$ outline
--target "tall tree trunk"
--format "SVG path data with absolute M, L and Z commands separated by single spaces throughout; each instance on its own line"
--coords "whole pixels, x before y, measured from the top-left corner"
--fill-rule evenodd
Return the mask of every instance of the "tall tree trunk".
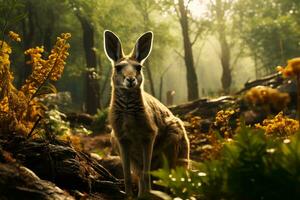
M 92 68 L 96 69 L 97 65 L 97 60 L 95 51 L 93 50 L 94 46 L 94 29 L 93 25 L 89 22 L 87 18 L 79 14 L 76 15 L 80 22 L 82 27 L 83 33 L 83 43 L 85 54 L 87 68 L 89 69 L 86 74 L 86 78 L 85 82 L 86 86 L 86 101 L 85 99 L 86 105 L 86 109 L 87 113 L 91 114 L 95 114 L 96 113 L 98 108 L 100 108 L 100 89 L 98 80 L 94 77 L 95 70 Z
M 227 41 L 224 34 L 222 35 L 221 35 L 219 39 L 221 46 L 221 62 L 222 68 L 223 70 L 221 79 L 222 85 L 223 90 L 226 94 L 230 92 L 230 88 L 232 81 L 232 75 L 230 67 L 230 49 Z
M 145 65 L 147 75 L 148 81 L 149 79 L 150 88 L 150 92 L 154 97 L 155 95 L 155 91 L 154 84 L 152 76 L 152 73 L 150 69 L 150 61 L 148 60 L 146 60 Z
M 146 59 L 145 65 L 146 71 L 150 86 L 150 92 L 154 97 L 155 95 L 155 90 L 153 78 L 152 73 L 150 69 L 150 61 L 149 57 L 147 61 Z M 143 18 L 144 20 L 144 30 L 145 32 L 148 31 L 150 22 L 149 15 L 149 14 L 146 9 L 143 13 L 142 11 Z
M 223 70 L 222 73 L 221 81 L 223 90 L 225 93 L 229 93 L 231 84 L 232 82 L 232 74 L 230 64 L 231 61 L 230 56 L 230 49 L 226 36 L 226 23 L 224 6 L 222 2 L 222 0 L 216 0 L 216 10 L 217 26 L 217 30 L 219 37 L 219 41 L 221 48 L 221 65 Z
M 186 75 L 188 90 L 188 99 L 189 101 L 194 100 L 199 98 L 198 83 L 197 75 L 195 69 L 193 56 L 192 45 L 189 34 L 188 14 L 186 8 L 184 4 L 184 0 L 179 0 L 178 3 L 180 15 L 180 23 L 182 31 L 183 40 L 184 48 L 184 57 L 186 68 Z

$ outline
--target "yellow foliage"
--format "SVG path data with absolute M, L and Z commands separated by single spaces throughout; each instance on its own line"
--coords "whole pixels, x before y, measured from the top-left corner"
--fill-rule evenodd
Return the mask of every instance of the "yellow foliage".
M 290 97 L 288 93 L 280 92 L 279 90 L 275 89 L 265 86 L 257 86 L 252 88 L 245 94 L 244 99 L 249 103 L 255 105 L 271 105 L 279 110 L 281 110 L 287 106 L 287 105 L 290 101 Z
M 201 121 L 201 117 L 199 116 L 193 116 L 189 118 L 189 123 L 191 124 L 191 128 L 195 129 L 199 128 Z
M 9 105 L 8 98 L 6 95 L 0 102 L 0 110 L 3 112 L 7 113 L 9 110 Z
M 281 66 L 278 66 L 277 69 L 280 73 L 281 72 L 284 77 L 290 77 L 294 76 L 299 75 L 300 71 L 300 57 L 296 58 L 294 58 L 290 60 L 288 60 L 288 63 L 286 67 L 285 68 Z
M 10 63 L 9 56 L 11 52 L 12 52 L 10 47 L 6 42 L 2 41 L 0 41 L 0 65 L 9 65 Z
M 69 134 L 71 133 L 66 133 L 64 134 L 60 136 L 59 135 L 59 139 L 63 140 L 63 141 L 67 142 L 73 146 L 76 150 L 81 151 L 83 150 L 83 146 L 80 136 Z
M 66 33 L 57 38 L 57 41 L 54 47 L 51 51 L 51 53 L 46 60 L 42 58 L 42 54 L 44 51 L 44 47 L 38 47 L 32 48 L 24 52 L 26 55 L 30 55 L 31 59 L 28 63 L 32 65 L 32 73 L 27 79 L 24 86 L 21 89 L 24 93 L 30 95 L 30 98 L 34 97 L 34 95 L 41 85 L 43 85 L 46 80 L 50 80 L 54 81 L 58 80 L 61 76 L 63 72 L 66 59 L 68 55 L 68 50 L 70 46 L 67 42 L 67 39 L 71 37 L 70 33 Z
M 8 31 L 10 32 L 8 34 L 10 38 L 14 41 L 21 42 L 21 38 L 20 38 L 19 34 L 16 33 L 12 31 Z
M 299 123 L 298 121 L 284 116 L 283 113 L 284 112 L 280 112 L 272 119 L 266 119 L 261 123 L 263 124 L 256 124 L 255 127 L 258 128 L 263 129 L 267 135 L 274 135 L 283 137 L 291 135 L 298 131 L 299 131 Z
M 25 51 L 25 54 L 30 55 L 31 59 L 29 62 L 32 66 L 32 74 L 27 79 L 19 91 L 12 85 L 13 79 L 12 73 L 10 70 L 10 63 L 9 56 L 12 51 L 10 46 L 5 41 L 0 41 L 0 125 L 1 133 L 14 132 L 18 132 L 28 134 L 39 117 L 43 115 L 44 107 L 39 102 L 37 98 L 38 92 L 46 82 L 47 80 L 51 80 L 55 81 L 59 79 L 63 72 L 66 59 L 68 55 L 69 44 L 67 43 L 67 39 L 71 36 L 68 32 L 57 38 L 57 41 L 47 60 L 42 58 L 43 48 L 39 47 L 33 48 Z M 20 41 L 19 35 L 13 32 L 9 32 L 9 36 L 16 41 Z
M 230 125 L 230 118 L 239 110 L 235 110 L 229 109 L 231 110 L 221 110 L 218 112 L 217 113 L 215 119 L 214 126 L 219 128 L 219 131 L 223 134 L 225 138 L 227 138 L 233 135 L 234 131 Z
M 222 148 L 223 144 L 222 140 L 218 139 L 217 135 L 209 128 L 209 130 L 204 130 L 208 132 L 202 132 L 201 128 L 202 124 L 202 120 L 200 116 L 187 115 L 185 120 L 186 120 L 185 126 L 190 142 L 190 146 L 193 150 L 191 156 L 192 159 L 196 159 L 198 161 L 208 160 L 213 159 L 219 156 L 220 151 Z

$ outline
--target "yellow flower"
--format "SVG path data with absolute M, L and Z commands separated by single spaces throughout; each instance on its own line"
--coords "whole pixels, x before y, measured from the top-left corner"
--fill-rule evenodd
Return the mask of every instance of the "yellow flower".
M 233 131 L 230 125 L 230 120 L 233 115 L 237 112 L 238 112 L 238 110 L 234 110 L 230 109 L 231 110 L 225 110 L 227 111 L 222 110 L 218 111 L 216 115 L 214 125 L 218 128 L 221 133 L 223 133 L 225 138 L 228 137 L 233 134 L 234 130 Z
M 286 67 L 285 68 L 280 66 L 277 67 L 277 71 L 281 72 L 283 76 L 287 78 L 288 77 L 290 77 L 298 75 L 300 72 L 300 57 L 296 57 L 298 58 L 295 58 L 288 60 L 288 63 Z
M 8 112 L 9 110 L 9 103 L 8 98 L 6 95 L 0 102 L 0 112 Z
M 10 38 L 14 41 L 21 42 L 21 38 L 20 38 L 19 34 L 16 33 L 12 31 L 8 31 L 10 32 L 8 34 Z
M 43 58 L 44 47 L 38 47 L 29 49 L 24 53 L 30 56 L 30 60 L 28 63 L 32 65 L 32 74 L 27 79 L 21 90 L 17 90 L 13 85 L 13 78 L 12 73 L 10 70 L 10 62 L 9 57 L 12 51 L 11 47 L 5 41 L 0 41 L 0 119 L 0 133 L 6 133 L 15 132 L 28 134 L 39 116 L 43 115 L 44 111 L 43 105 L 39 102 L 37 98 L 32 98 L 37 91 L 48 79 L 53 80 L 57 80 L 62 74 L 66 59 L 68 55 L 69 43 L 68 45 L 67 40 L 70 36 L 70 34 L 62 34 L 58 39 L 51 53 L 47 59 Z M 19 36 L 15 33 L 9 31 L 9 36 L 16 41 L 20 41 Z
M 267 135 L 274 135 L 274 134 L 278 136 L 285 137 L 293 134 L 297 131 L 299 130 L 299 123 L 298 121 L 284 116 L 283 113 L 284 112 L 280 112 L 272 119 L 266 119 L 261 123 L 263 124 L 256 124 L 255 127 L 258 128 L 263 129 Z
M 11 48 L 6 42 L 2 41 L 0 41 L 0 66 L 1 64 L 0 69 L 5 65 L 10 65 L 9 55 L 11 52 Z
M 31 60 L 27 63 L 32 65 L 32 73 L 30 77 L 26 80 L 26 84 L 20 89 L 25 93 L 32 97 L 36 92 L 40 85 L 44 83 L 48 79 L 55 81 L 59 79 L 64 71 L 65 61 L 68 55 L 69 55 L 68 50 L 71 46 L 67 43 L 67 39 L 71 37 L 71 33 L 64 33 L 59 37 L 58 37 L 55 45 L 47 59 L 42 59 L 42 54 L 44 51 L 44 46 L 29 49 L 24 53 L 31 56 Z

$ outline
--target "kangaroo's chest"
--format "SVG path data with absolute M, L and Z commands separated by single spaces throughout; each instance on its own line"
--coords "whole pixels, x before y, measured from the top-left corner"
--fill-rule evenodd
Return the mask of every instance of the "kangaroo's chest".
M 131 141 L 135 143 L 148 138 L 153 137 L 153 135 L 157 133 L 157 128 L 152 119 L 147 114 L 142 112 L 130 114 L 125 112 L 119 112 L 115 117 L 112 122 L 113 127 L 115 134 L 115 136 L 119 139 L 126 139 Z

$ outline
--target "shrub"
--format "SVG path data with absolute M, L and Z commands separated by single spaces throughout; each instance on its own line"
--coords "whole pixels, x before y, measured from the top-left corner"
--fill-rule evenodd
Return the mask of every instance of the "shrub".
M 242 126 L 235 136 L 233 141 L 225 144 L 222 150 L 222 156 L 218 159 L 196 164 L 193 170 L 186 170 L 182 168 L 178 168 L 171 170 L 166 168 L 153 172 L 153 175 L 160 179 L 155 183 L 169 188 L 170 194 L 174 197 L 179 197 L 183 199 L 251 199 L 300 199 L 300 193 L 299 189 L 300 185 L 300 141 L 300 133 L 297 133 L 288 139 L 280 140 L 274 140 L 266 135 L 262 130 Z
M 107 124 L 108 116 L 108 108 L 103 110 L 98 109 L 96 114 L 94 116 L 95 119 L 92 125 L 92 129 L 99 132 L 104 131 Z
M 38 97 L 46 93 L 53 92 L 54 87 L 48 82 L 58 80 L 61 76 L 63 72 L 66 59 L 68 55 L 69 44 L 66 42 L 70 37 L 70 33 L 65 33 L 58 37 L 55 45 L 47 59 L 43 59 L 43 55 L 44 50 L 43 47 L 38 47 L 29 49 L 24 52 L 32 58 L 28 62 L 32 67 L 32 74 L 26 79 L 25 83 L 19 91 L 13 84 L 13 76 L 10 70 L 10 61 L 9 57 L 12 51 L 10 46 L 4 41 L 0 41 L 0 118 L 1 133 L 5 133 L 18 132 L 26 135 L 29 134 L 30 136 L 37 123 L 44 114 L 45 108 L 39 101 L 37 97 Z M 19 37 L 16 33 L 10 32 L 10 36 L 13 40 L 20 41 Z

